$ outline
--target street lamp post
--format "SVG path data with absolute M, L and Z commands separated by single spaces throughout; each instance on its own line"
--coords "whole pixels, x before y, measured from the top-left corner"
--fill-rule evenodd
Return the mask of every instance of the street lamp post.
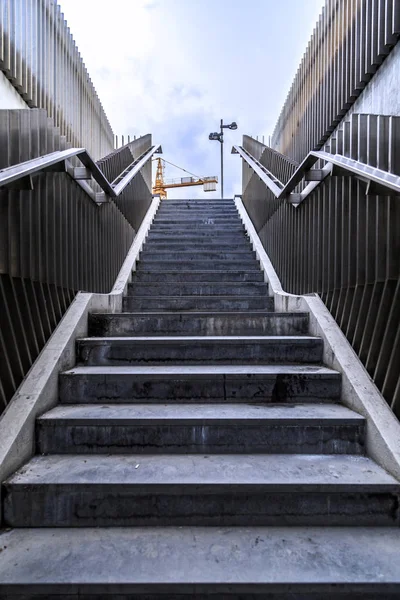
M 232 130 L 237 130 L 237 123 L 233 122 L 228 125 L 223 125 L 223 119 L 221 119 L 220 124 L 220 133 L 214 132 L 209 134 L 209 140 L 216 141 L 220 141 L 221 159 L 221 194 L 222 200 L 224 197 L 224 190 L 223 169 L 223 141 L 224 143 L 223 134 L 223 129 L 226 128 Z

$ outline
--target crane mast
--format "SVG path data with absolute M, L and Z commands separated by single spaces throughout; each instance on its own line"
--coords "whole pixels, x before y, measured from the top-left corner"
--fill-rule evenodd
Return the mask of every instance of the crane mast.
M 165 164 L 165 160 L 160 158 L 156 158 L 157 164 L 155 182 L 153 188 L 153 194 L 160 195 L 161 200 L 167 198 L 167 194 L 166 189 L 178 188 L 204 185 L 204 192 L 215 191 L 218 180 L 217 176 L 207 177 L 185 177 L 178 180 L 164 180 Z M 184 171 L 181 167 L 177 167 Z

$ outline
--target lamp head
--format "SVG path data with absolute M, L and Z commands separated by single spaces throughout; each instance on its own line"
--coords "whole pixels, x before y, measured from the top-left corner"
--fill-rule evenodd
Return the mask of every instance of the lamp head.
M 216 141 L 221 141 L 221 134 L 217 132 L 214 132 L 209 134 L 209 140 Z

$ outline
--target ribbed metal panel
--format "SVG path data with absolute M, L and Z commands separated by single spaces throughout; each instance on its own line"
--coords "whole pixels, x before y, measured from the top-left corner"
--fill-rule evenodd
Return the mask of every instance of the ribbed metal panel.
M 334 317 L 385 398 L 400 418 L 400 289 L 399 282 L 400 260 L 400 199 L 396 196 L 366 195 L 366 183 L 350 176 L 329 177 L 296 208 L 284 199 L 278 200 L 244 162 L 243 170 L 248 171 L 244 179 L 243 202 L 286 291 L 297 294 L 318 293 Z M 400 117 L 353 114 L 338 130 L 324 150 L 366 162 L 372 166 L 400 175 Z M 292 160 L 264 146 L 254 139 L 245 136 L 243 146 L 283 183 L 292 173 L 295 167 Z
M 113 132 L 60 8 L 55 0 L 0 0 L 0 68 L 30 107 L 42 108 L 46 110 L 53 123 L 73 146 L 84 147 L 96 158 L 106 155 L 113 149 Z
M 127 186 L 120 196 L 99 206 L 65 172 L 48 172 L 35 175 L 33 191 L 0 188 L 0 413 L 5 407 L 70 304 L 78 290 L 106 293 L 110 291 L 142 220 L 152 200 L 151 188 L 147 184 L 147 165 Z M 27 110 L 0 111 L 0 168 L 65 148 L 68 144 L 44 110 Z M 99 162 L 106 173 L 114 170 L 115 175 L 126 163 L 126 149 L 122 148 Z M 130 155 L 129 164 L 151 146 L 151 135 L 134 141 L 127 150 Z
M 296 75 L 276 125 L 272 138 L 272 147 L 300 163 L 311 149 L 319 149 L 328 138 L 398 40 L 400 33 L 400 0 L 327 0 Z

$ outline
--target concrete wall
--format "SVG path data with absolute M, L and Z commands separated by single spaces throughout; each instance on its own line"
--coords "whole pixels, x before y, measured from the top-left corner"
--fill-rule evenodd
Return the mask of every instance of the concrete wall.
M 399 41 L 358 98 L 345 116 L 347 117 L 353 113 L 376 114 L 396 116 L 400 116 L 400 41 Z
M 29 108 L 20 95 L 17 91 L 7 79 L 4 74 L 0 71 L 0 109 L 24 109 Z

